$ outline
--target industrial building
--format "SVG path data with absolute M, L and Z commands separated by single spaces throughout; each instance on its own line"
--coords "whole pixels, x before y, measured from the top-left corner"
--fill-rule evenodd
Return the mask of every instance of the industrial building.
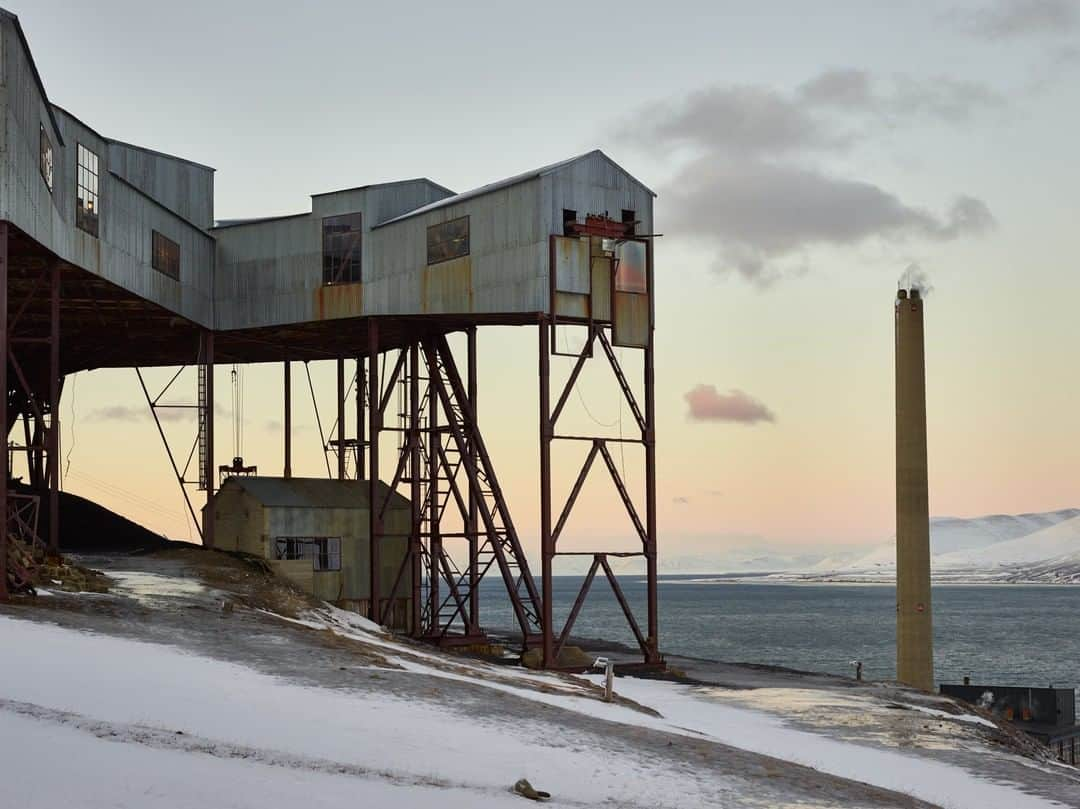
M 1001 719 L 1013 723 L 1019 729 L 1046 745 L 1060 761 L 1075 765 L 1080 763 L 1080 724 L 1076 723 L 1075 692 L 1072 688 L 1035 688 L 1011 686 L 972 685 L 966 678 L 964 684 L 942 684 L 940 690 L 942 694 L 982 707 Z
M 315 597 L 364 615 L 370 610 L 370 511 L 369 488 L 363 481 L 301 478 L 289 479 L 236 475 L 228 477 L 205 508 L 211 510 L 215 528 L 215 548 L 265 557 L 276 572 Z M 387 506 L 383 516 L 381 591 L 390 593 L 409 550 L 411 508 L 407 499 L 380 483 L 378 493 Z M 408 597 L 395 598 L 388 612 L 388 626 L 407 630 L 410 618 Z M 412 593 L 412 583 L 407 578 L 402 593 Z
M 292 216 L 216 222 L 214 214 L 214 168 L 106 136 L 48 98 L 18 18 L 0 10 L 2 153 L 0 164 L 0 329 L 9 361 L 0 365 L 7 397 L 0 402 L 12 449 L 39 495 L 25 498 L 0 486 L 0 512 L 7 514 L 10 534 L 57 549 L 60 399 L 65 375 L 92 368 L 197 367 L 198 433 L 194 461 L 166 446 L 181 489 L 198 488 L 212 503 L 220 472 L 215 463 L 214 366 L 275 362 L 282 368 L 284 480 L 292 478 L 291 371 L 298 362 L 336 362 L 336 427 L 321 439 L 337 461 L 331 476 L 368 491 L 357 507 L 368 515 L 368 616 L 386 624 L 402 599 L 409 601 L 409 634 L 440 643 L 474 643 L 484 638 L 478 589 L 485 576 L 503 583 L 524 647 L 542 648 L 545 665 L 554 666 L 598 572 L 609 580 L 646 663 L 659 664 L 653 338 L 653 191 L 598 150 L 458 194 L 426 178 L 355 186 L 311 196 L 310 209 Z M 477 332 L 489 324 L 530 328 L 537 334 L 540 419 L 537 425 L 540 577 L 535 579 L 477 418 L 480 374 L 476 356 Z M 588 549 L 592 567 L 566 624 L 555 627 L 552 612 L 552 566 L 567 517 L 598 458 L 612 480 L 637 548 L 617 554 L 640 558 L 648 592 L 643 626 L 623 595 L 603 547 Z M 612 382 L 634 419 L 621 433 L 567 434 L 557 422 L 583 368 L 590 362 L 610 366 Z M 561 510 L 553 503 L 552 445 L 576 441 L 586 458 Z M 644 497 L 631 495 L 611 448 L 640 447 Z M 409 504 L 408 552 L 399 561 L 386 515 L 399 496 Z M 202 539 L 212 547 L 228 520 L 217 526 L 213 508 L 203 512 Z M 177 391 L 179 372 L 163 391 L 144 390 L 152 413 Z M 640 376 L 626 374 L 614 347 L 640 352 Z M 557 333 L 575 329 L 581 349 L 562 354 Z M 49 537 L 34 534 L 38 504 L 49 510 Z M 447 337 L 464 334 L 465 356 L 455 357 Z M 380 575 L 385 559 L 398 561 L 390 586 Z M 565 380 L 552 387 L 553 365 L 566 370 Z

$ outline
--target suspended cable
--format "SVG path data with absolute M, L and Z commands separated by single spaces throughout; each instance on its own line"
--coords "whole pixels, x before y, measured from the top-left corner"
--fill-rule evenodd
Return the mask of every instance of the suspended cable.
M 589 418 L 597 425 L 602 427 L 609 428 L 616 426 L 617 423 L 621 423 L 621 407 L 620 409 L 619 420 L 608 423 L 603 422 L 596 418 L 588 406 L 581 392 L 580 385 L 575 382 L 574 387 L 576 395 Z M 563 333 L 564 351 L 568 354 L 570 353 L 568 338 L 565 330 Z
M 71 462 L 71 457 L 74 449 L 75 443 L 76 405 L 76 383 L 78 376 L 78 372 L 71 374 L 70 394 L 71 392 L 70 400 L 71 422 L 69 429 L 70 437 L 70 442 L 65 457 L 65 464 L 62 476 L 66 477 L 70 470 Z

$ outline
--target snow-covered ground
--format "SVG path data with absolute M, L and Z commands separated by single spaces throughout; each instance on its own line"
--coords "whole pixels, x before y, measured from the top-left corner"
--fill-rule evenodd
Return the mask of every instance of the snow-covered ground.
M 0 766 L 19 777 L 5 778 L 4 807 L 270 807 L 358 805 L 380 807 L 497 807 L 526 805 L 508 790 L 522 776 L 554 795 L 551 806 L 686 807 L 711 806 L 924 806 L 1021 809 L 1055 806 L 1054 794 L 1080 794 L 1079 781 L 1048 763 L 1003 755 L 989 742 L 994 723 L 936 702 L 914 703 L 915 711 L 891 712 L 871 688 L 803 689 L 801 700 L 832 702 L 827 711 L 867 716 L 867 706 L 935 725 L 937 738 L 999 760 L 980 770 L 914 747 L 905 749 L 812 730 L 783 716 L 734 702 L 739 692 L 625 677 L 617 680 L 618 703 L 602 702 L 595 678 L 550 675 L 453 656 L 396 640 L 356 616 L 326 607 L 293 619 L 239 607 L 227 616 L 212 610 L 214 591 L 180 586 L 158 603 L 128 607 L 123 592 L 109 596 L 54 595 L 47 608 L 8 610 L 0 616 Z M 161 612 L 162 631 L 142 641 L 170 597 L 175 608 Z M 127 578 L 131 594 L 147 588 L 144 576 Z M 253 656 L 247 643 L 263 643 L 268 657 Z

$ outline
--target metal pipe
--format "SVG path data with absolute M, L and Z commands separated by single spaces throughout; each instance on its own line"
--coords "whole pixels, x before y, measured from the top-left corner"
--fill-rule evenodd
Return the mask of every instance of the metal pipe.
M 59 551 L 59 481 L 60 391 L 60 308 L 61 294 L 59 261 L 53 261 L 51 271 L 49 389 L 50 412 L 49 429 L 47 435 L 47 464 L 49 523 L 48 552 L 56 555 Z
M 292 431 L 291 408 L 291 364 L 289 360 L 285 360 L 283 364 L 284 408 L 284 426 L 283 430 L 284 450 L 284 465 L 283 476 L 287 479 L 292 478 Z
M 553 587 L 552 566 L 555 550 L 552 533 L 551 518 L 551 447 L 552 433 L 550 395 L 550 352 L 548 323 L 544 321 L 539 324 L 539 393 L 540 481 L 541 491 L 540 495 L 542 562 L 542 651 L 543 667 L 550 668 L 555 666 L 553 615 Z
M 376 406 L 368 406 L 370 446 L 368 454 L 369 466 L 368 480 L 369 504 L 369 618 L 378 622 L 381 578 L 380 573 L 381 556 L 380 552 L 381 520 L 378 512 L 379 448 L 379 435 L 382 419 L 381 409 Z M 368 357 L 368 390 L 372 403 L 378 401 L 380 387 L 378 362 L 379 358 L 379 330 L 377 318 L 369 318 L 367 339 Z

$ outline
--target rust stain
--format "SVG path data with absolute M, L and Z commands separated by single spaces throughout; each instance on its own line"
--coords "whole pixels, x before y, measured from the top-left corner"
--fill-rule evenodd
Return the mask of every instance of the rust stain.
M 316 319 L 321 320 L 360 316 L 362 313 L 363 285 L 359 283 L 320 286 L 315 292 L 315 311 Z
M 471 256 L 460 258 L 425 267 L 421 275 L 421 307 L 423 312 L 471 312 L 473 308 L 473 298 Z

